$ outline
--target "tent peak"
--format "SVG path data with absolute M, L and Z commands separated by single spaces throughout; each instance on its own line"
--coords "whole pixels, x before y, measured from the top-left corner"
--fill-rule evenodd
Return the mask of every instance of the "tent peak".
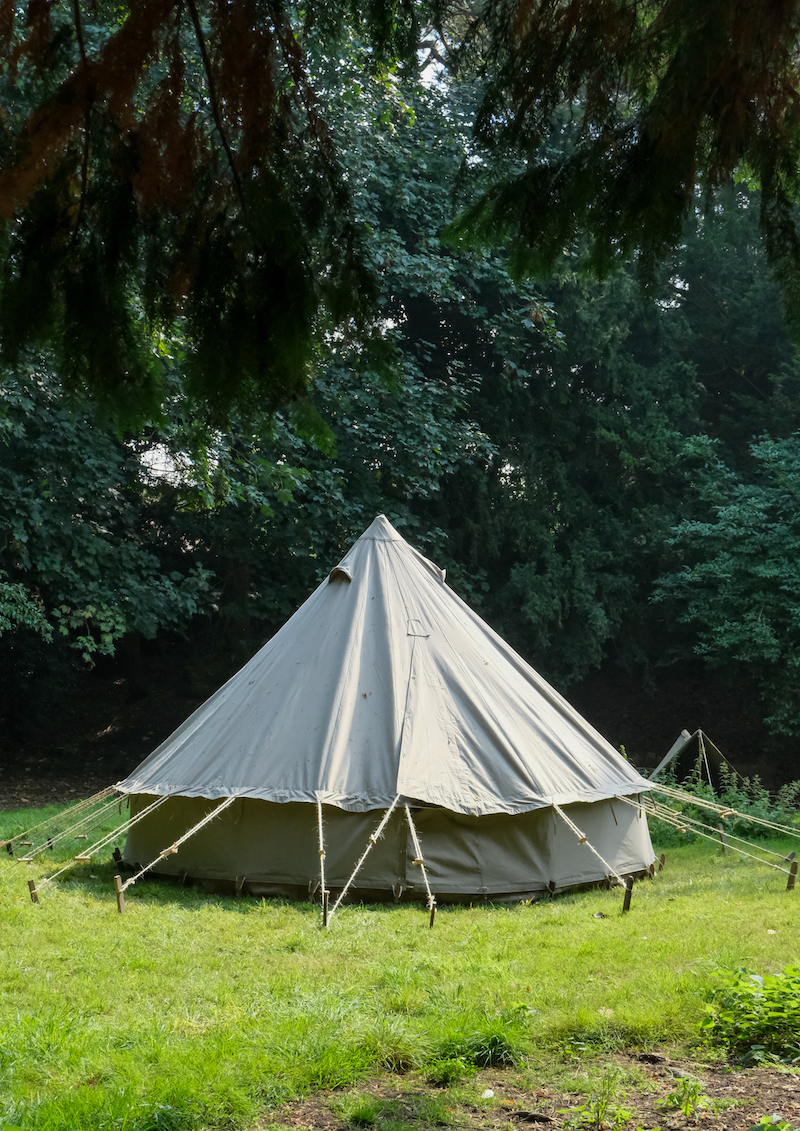
M 428 559 L 406 541 L 383 514 L 376 517 L 364 533 L 356 540 L 342 559 L 329 573 L 327 580 L 331 583 L 340 579 L 352 581 L 357 563 L 372 552 L 368 545 L 378 543 L 391 544 L 391 556 L 408 554 L 432 573 L 438 582 L 444 584 L 447 572 Z
M 395 528 L 394 528 L 385 515 L 381 514 L 375 518 L 371 524 L 358 540 L 401 541 L 405 541 Z

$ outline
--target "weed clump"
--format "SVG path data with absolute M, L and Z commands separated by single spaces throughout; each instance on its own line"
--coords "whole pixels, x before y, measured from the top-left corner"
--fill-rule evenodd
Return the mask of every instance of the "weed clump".
M 446 1087 L 460 1083 L 476 1074 L 476 1065 L 461 1054 L 460 1056 L 448 1057 L 435 1060 L 428 1066 L 426 1076 L 427 1082 L 435 1086 Z
M 678 1080 L 673 1091 L 666 1095 L 663 1099 L 655 1101 L 655 1106 L 670 1110 L 680 1110 L 686 1119 L 697 1119 L 700 1111 L 714 1107 L 713 1101 L 704 1093 L 699 1079 L 689 1076 Z
M 443 1042 L 439 1049 L 440 1063 L 444 1062 L 461 1063 L 478 1068 L 501 1067 L 517 1067 L 522 1059 L 523 1051 L 512 1035 L 502 1027 L 486 1027 L 479 1031 L 468 1034 L 455 1035 Z
M 565 1124 L 580 1131 L 592 1129 L 599 1131 L 620 1131 L 628 1123 L 633 1113 L 621 1103 L 625 1096 L 625 1073 L 615 1066 L 608 1066 L 585 1103 L 575 1109 L 563 1109 L 558 1113 L 566 1116 Z
M 700 1027 L 709 1042 L 723 1047 L 743 1062 L 800 1062 L 800 967 L 788 966 L 780 973 L 769 975 L 752 974 L 745 969 L 717 972 L 718 984 L 713 991 Z

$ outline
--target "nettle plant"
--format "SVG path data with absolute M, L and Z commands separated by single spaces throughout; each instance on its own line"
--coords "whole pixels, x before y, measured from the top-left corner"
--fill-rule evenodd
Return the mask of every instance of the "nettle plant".
M 700 1025 L 709 1042 L 721 1046 L 744 1062 L 777 1062 L 800 1063 L 800 967 L 788 966 L 781 972 L 770 975 L 753 974 L 744 969 L 717 973 L 718 982 Z

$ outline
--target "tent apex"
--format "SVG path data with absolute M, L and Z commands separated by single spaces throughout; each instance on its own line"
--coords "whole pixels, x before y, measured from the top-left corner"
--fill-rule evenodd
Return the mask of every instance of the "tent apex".
M 358 540 L 401 541 L 405 541 L 395 528 L 394 528 L 385 515 L 381 514 L 376 517 L 368 528 Z

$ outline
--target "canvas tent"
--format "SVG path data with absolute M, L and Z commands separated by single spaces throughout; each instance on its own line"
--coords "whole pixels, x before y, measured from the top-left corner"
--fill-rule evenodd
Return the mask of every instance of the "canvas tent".
M 357 897 L 424 895 L 419 859 L 420 848 L 438 900 L 527 895 L 644 871 L 654 859 L 647 824 L 639 800 L 650 785 L 446 585 L 443 572 L 410 546 L 380 515 L 280 632 L 116 788 L 130 795 L 133 817 L 160 796 L 168 799 L 129 830 L 124 858 L 131 866 L 160 858 L 155 870 L 208 883 L 226 882 L 252 894 L 313 892 L 320 874 L 319 813 L 323 815 L 326 882 L 334 890 L 346 884 L 382 813 L 396 806 L 353 884 Z M 225 797 L 236 800 L 172 854 L 160 855 Z

